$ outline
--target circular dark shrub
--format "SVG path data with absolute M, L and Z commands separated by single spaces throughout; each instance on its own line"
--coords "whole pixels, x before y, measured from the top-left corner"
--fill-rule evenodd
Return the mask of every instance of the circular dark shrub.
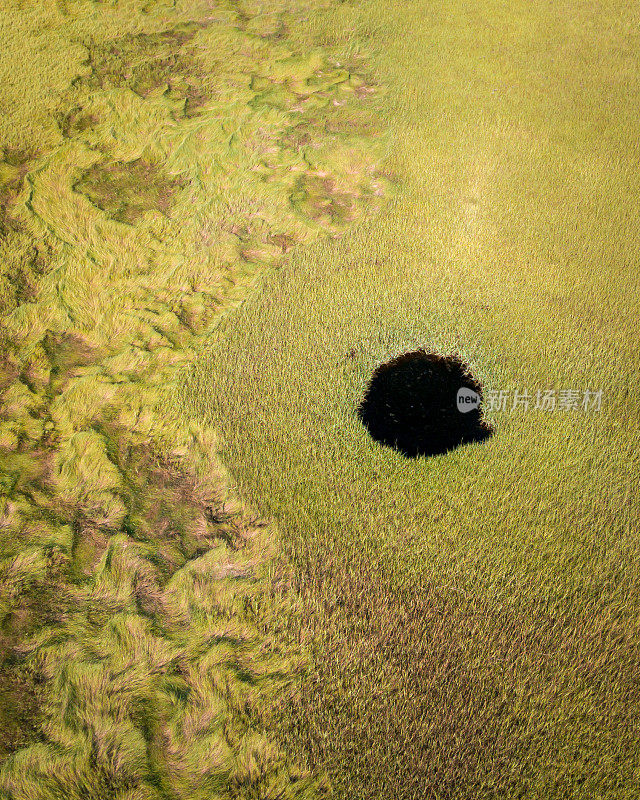
M 365 395 L 357 411 L 359 418 L 376 441 L 394 448 L 407 457 L 428 456 L 443 454 L 462 444 L 485 440 L 494 433 L 492 425 L 482 419 L 482 387 L 465 363 L 456 355 L 445 356 L 420 350 L 403 354 L 378 367 L 374 372 Z

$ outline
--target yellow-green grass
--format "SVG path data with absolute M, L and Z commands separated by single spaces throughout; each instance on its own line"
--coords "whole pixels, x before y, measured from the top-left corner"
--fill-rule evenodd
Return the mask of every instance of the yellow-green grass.
M 0 520 L 0 797 L 141 800 L 156 798 L 301 798 L 321 796 L 326 782 L 289 759 L 256 715 L 299 670 L 299 655 L 279 641 L 274 602 L 265 578 L 273 551 L 272 527 L 236 496 L 218 456 L 216 432 L 182 412 L 171 414 L 168 395 L 221 317 L 244 299 L 262 270 L 282 262 L 291 248 L 340 231 L 379 201 L 390 184 L 376 169 L 385 145 L 367 99 L 375 92 L 359 45 L 340 50 L 340 64 L 327 42 L 311 49 L 299 32 L 329 4 L 291 0 L 269 4 L 246 2 L 25 2 L 9 0 L 0 11 Z M 275 617 L 269 631 L 255 613 L 264 607 Z
M 306 30 L 311 44 L 340 29 L 344 40 L 367 40 L 378 80 L 388 88 L 378 112 L 395 137 L 386 165 L 403 189 L 379 214 L 370 214 L 338 242 L 321 240 L 294 252 L 286 266 L 262 279 L 255 293 L 217 328 L 179 400 L 222 434 L 222 455 L 242 495 L 277 524 L 301 600 L 283 628 L 311 654 L 303 685 L 265 717 L 313 768 L 328 769 L 340 798 L 627 798 L 640 795 L 640 590 L 639 532 L 640 416 L 638 335 L 640 235 L 636 217 L 640 192 L 637 110 L 640 99 L 640 13 L 634 3 L 608 2 L 416 3 L 339 5 Z M 601 411 L 493 410 L 494 438 L 436 458 L 411 461 L 372 442 L 354 415 L 373 367 L 392 355 L 417 346 L 464 354 L 488 390 L 603 390 Z

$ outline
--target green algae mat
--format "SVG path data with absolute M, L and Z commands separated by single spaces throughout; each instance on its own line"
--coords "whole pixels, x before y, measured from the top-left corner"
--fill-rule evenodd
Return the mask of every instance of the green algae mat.
M 640 14 L 632 3 L 410 2 L 311 0 L 6 1 L 0 10 L 0 725 L 0 798 L 8 800 L 265 800 L 331 797 L 352 800 L 630 798 L 640 795 L 640 621 L 638 328 L 640 235 L 635 220 L 640 194 L 636 111 L 640 97 Z M 420 347 L 463 356 L 483 383 L 493 438 L 438 457 L 409 459 L 372 441 L 354 414 L 374 368 L 402 352 Z

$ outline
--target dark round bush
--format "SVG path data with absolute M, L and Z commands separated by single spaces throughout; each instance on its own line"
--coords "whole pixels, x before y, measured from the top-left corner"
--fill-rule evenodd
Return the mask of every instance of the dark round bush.
M 483 441 L 493 434 L 493 427 L 482 418 L 482 387 L 465 363 L 456 355 L 445 356 L 421 350 L 405 353 L 378 367 L 373 374 L 365 395 L 357 411 L 359 418 L 376 441 L 394 448 L 407 457 L 428 456 L 443 454 L 462 444 Z M 478 406 L 461 412 L 458 405 L 459 389 L 470 390 L 478 395 Z

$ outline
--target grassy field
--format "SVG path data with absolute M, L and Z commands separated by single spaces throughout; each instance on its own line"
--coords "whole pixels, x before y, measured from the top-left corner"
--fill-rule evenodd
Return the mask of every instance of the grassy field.
M 220 800 L 614 798 L 640 797 L 639 496 L 638 203 L 639 10 L 629 2 L 450 3 L 313 0 L 4 1 L 0 14 L 0 739 L 1 800 Z M 354 415 L 371 373 L 381 361 L 417 346 L 464 355 L 488 391 L 602 391 L 602 409 L 489 409 L 493 438 L 433 459 L 409 460 L 372 442 Z
M 215 329 L 178 401 L 221 434 L 223 458 L 242 497 L 275 523 L 292 577 L 277 584 L 298 597 L 285 622 L 262 607 L 260 619 L 267 629 L 280 622 L 282 639 L 304 647 L 309 662 L 302 683 L 263 713 L 265 722 L 311 770 L 329 771 L 336 797 L 353 799 L 626 798 L 640 796 L 640 568 L 638 539 L 640 424 L 638 333 L 640 236 L 636 216 L 640 194 L 638 130 L 640 17 L 637 6 L 622 0 L 548 3 L 378 3 L 336 4 L 303 28 L 307 44 L 347 49 L 365 43 L 375 78 L 387 90 L 374 100 L 380 126 L 394 134 L 385 169 L 399 188 L 380 213 L 369 213 L 336 242 L 323 238 L 293 251 L 281 270 L 265 273 L 251 297 Z M 491 440 L 432 459 L 409 460 L 371 441 L 353 413 L 376 364 L 417 346 L 465 355 L 488 391 L 602 390 L 601 410 L 511 408 L 488 411 L 497 432 Z
M 271 524 L 237 496 L 218 454 L 218 434 L 201 421 L 168 412 L 172 395 L 218 322 L 248 296 L 261 272 L 285 259 L 292 247 L 337 234 L 388 194 L 391 184 L 377 169 L 386 147 L 367 100 L 375 90 L 359 45 L 342 50 L 339 64 L 329 46 L 309 48 L 299 37 L 311 13 L 321 16 L 329 4 L 294 0 L 264 4 L 249 2 L 9 2 L 0 11 L 0 690 L 0 797 L 15 800 L 144 800 L 172 798 L 298 798 L 322 796 L 327 784 L 321 769 L 314 775 L 287 757 L 256 712 L 270 706 L 300 670 L 301 654 L 254 614 L 264 604 L 278 617 L 268 576 L 276 542 Z

